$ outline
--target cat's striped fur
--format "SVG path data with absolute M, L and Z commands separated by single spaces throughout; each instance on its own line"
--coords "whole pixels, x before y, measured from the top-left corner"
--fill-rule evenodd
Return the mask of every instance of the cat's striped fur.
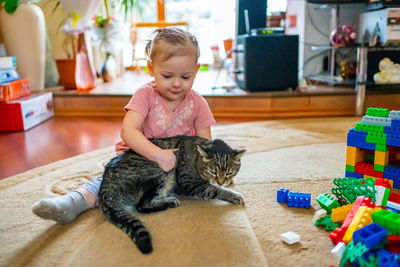
M 220 186 L 230 184 L 240 168 L 240 158 L 246 150 L 236 150 L 231 148 L 224 142 L 218 139 L 211 141 L 199 137 L 181 136 L 149 140 L 163 149 L 180 148 L 176 153 L 177 159 L 177 165 L 173 170 L 167 173 L 161 170 L 157 164 L 130 150 L 114 158 L 106 165 L 100 189 L 98 203 L 101 210 L 108 220 L 126 233 L 135 243 L 141 252 L 146 253 L 152 252 L 152 246 L 150 234 L 141 221 L 131 213 L 135 210 L 145 213 L 159 211 L 179 206 L 180 202 L 175 196 L 184 195 L 196 198 L 225 200 L 234 204 L 243 204 L 243 197 L 238 193 Z

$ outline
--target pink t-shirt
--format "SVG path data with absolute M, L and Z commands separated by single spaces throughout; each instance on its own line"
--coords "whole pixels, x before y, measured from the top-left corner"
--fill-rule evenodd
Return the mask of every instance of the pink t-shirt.
M 146 117 L 142 126 L 142 133 L 148 138 L 161 138 L 179 135 L 192 135 L 193 129 L 197 130 L 201 130 L 215 124 L 215 120 L 205 99 L 196 92 L 192 90 L 188 92 L 180 105 L 173 111 L 170 110 L 162 96 L 156 90 L 155 82 L 152 81 L 139 88 L 133 95 L 130 101 L 125 107 L 125 111 L 133 110 Z M 120 141 L 117 145 L 116 150 L 118 151 L 118 145 L 122 146 L 123 145 Z

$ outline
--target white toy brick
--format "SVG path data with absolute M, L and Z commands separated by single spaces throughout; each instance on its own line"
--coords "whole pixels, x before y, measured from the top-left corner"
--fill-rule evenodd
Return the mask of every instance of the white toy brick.
M 315 222 L 322 218 L 326 216 L 327 215 L 327 211 L 323 209 L 319 209 L 321 210 L 317 210 L 314 215 L 313 220 L 313 224 L 317 223 Z
M 300 241 L 300 235 L 297 234 L 291 231 L 281 234 L 281 237 L 284 242 L 290 245 L 296 243 Z
M 339 242 L 331 251 L 331 253 L 335 255 L 338 259 L 341 259 L 346 248 L 345 243 L 343 242 Z

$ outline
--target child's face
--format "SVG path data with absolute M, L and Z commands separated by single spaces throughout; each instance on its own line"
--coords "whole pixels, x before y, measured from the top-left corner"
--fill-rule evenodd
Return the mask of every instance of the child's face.
M 191 90 L 195 77 L 199 68 L 199 66 L 196 61 L 196 57 L 190 53 L 177 56 L 173 56 L 168 59 L 163 61 L 159 60 L 156 60 L 152 63 L 148 61 L 148 66 L 149 74 L 155 78 L 156 87 L 161 96 L 162 96 L 168 101 L 173 102 L 183 100 L 187 92 Z

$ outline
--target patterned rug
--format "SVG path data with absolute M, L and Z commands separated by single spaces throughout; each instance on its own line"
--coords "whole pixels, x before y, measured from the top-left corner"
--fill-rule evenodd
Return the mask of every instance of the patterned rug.
M 31 205 L 40 198 L 63 194 L 100 175 L 105 165 L 114 154 L 113 148 L 102 149 L 40 167 L 0 181 L 0 245 L 0 266 L 49 266 L 53 265 L 72 266 L 266 266 L 322 266 L 337 265 L 339 261 L 329 254 L 333 246 L 325 229 L 313 226 L 312 217 L 318 205 L 315 201 L 317 195 L 330 191 L 333 178 L 344 176 L 345 162 L 346 134 L 361 118 L 344 117 L 338 118 L 281 120 L 245 123 L 214 127 L 213 138 L 221 138 L 236 148 L 246 148 L 247 152 L 242 161 L 242 168 L 235 179 L 235 189 L 244 195 L 245 207 L 233 206 L 222 201 L 182 200 L 182 206 L 159 213 L 139 215 L 152 234 L 154 249 L 151 255 L 142 255 L 124 233 L 106 221 L 97 208 L 79 215 L 76 221 L 67 225 L 58 225 L 51 221 L 42 220 L 31 213 Z M 312 193 L 312 209 L 289 208 L 276 202 L 276 190 L 281 187 L 289 188 L 292 192 Z M 301 236 L 301 241 L 293 245 L 287 245 L 281 241 L 280 234 L 291 230 Z

